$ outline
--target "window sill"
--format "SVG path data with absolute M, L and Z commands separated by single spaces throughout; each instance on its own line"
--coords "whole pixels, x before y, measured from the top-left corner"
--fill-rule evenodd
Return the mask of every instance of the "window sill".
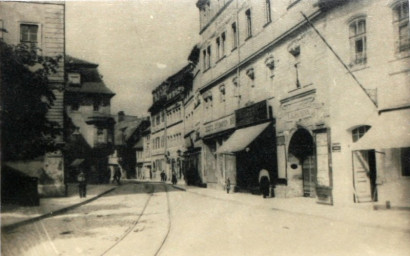
M 358 64 L 351 66 L 349 64 L 349 68 L 351 72 L 355 72 L 363 70 L 368 68 L 370 67 L 366 64 Z
M 287 10 L 288 10 L 294 6 L 302 0 L 296 0 L 292 2 L 292 4 L 291 2 L 287 8 Z
M 252 35 L 250 35 L 243 41 L 247 41 L 252 38 Z
M 217 60 L 215 64 L 216 64 L 222 61 L 222 60 L 226 58 L 226 55 L 223 55 L 222 57 Z
M 210 67 L 208 68 L 207 68 L 202 72 L 205 73 L 209 70 L 210 70 Z
M 237 48 L 237 46 L 233 47 L 235 48 L 232 48 L 231 52 L 235 51 Z
M 264 28 L 271 24 L 273 22 L 270 20 L 266 22 L 263 26 Z

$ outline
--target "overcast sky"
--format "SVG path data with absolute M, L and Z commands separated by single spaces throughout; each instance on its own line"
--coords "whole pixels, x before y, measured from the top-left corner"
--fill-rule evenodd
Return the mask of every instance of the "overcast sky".
M 103 79 L 107 86 L 116 93 L 111 102 L 111 110 L 114 115 L 121 110 L 130 115 L 148 115 L 147 110 L 152 103 L 152 89 L 169 76 L 181 69 L 187 62 L 188 55 L 195 44 L 199 42 L 199 19 L 198 10 L 195 5 L 195 0 L 129 0 L 125 1 L 66 1 L 66 53 L 75 57 L 99 64 L 99 72 L 103 75 Z

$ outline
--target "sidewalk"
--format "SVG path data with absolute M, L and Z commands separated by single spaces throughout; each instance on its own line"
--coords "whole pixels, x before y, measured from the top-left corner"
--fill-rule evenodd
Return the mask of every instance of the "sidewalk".
M 244 193 L 233 193 L 227 194 L 226 191 L 188 186 L 181 184 L 176 184 L 175 188 L 199 195 L 221 200 L 228 200 L 236 203 L 248 205 L 253 207 L 262 208 L 297 214 L 308 215 L 327 219 L 333 221 L 343 222 L 348 224 L 359 225 L 395 230 L 406 232 L 410 232 L 410 211 L 406 210 L 389 210 L 385 209 L 377 210 L 373 210 L 373 204 L 357 204 L 350 206 L 334 206 L 317 204 L 315 198 L 295 197 L 297 198 L 270 198 L 264 199 L 260 196 Z
M 48 217 L 50 217 L 84 204 L 94 200 L 103 195 L 110 192 L 116 188 L 116 186 L 111 184 L 95 185 L 87 185 L 87 198 L 80 198 L 78 192 L 78 184 L 68 184 L 68 197 L 50 198 L 40 198 L 40 206 L 30 207 L 26 207 L 14 205 L 1 205 L 1 229 L 12 229 L 16 227 Z

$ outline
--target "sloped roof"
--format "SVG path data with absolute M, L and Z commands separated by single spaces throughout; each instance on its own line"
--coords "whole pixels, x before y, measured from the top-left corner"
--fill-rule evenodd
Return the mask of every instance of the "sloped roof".
M 81 85 L 68 85 L 66 89 L 68 92 L 85 93 L 90 93 L 112 95 L 116 94 L 108 88 L 103 81 L 101 76 L 97 69 L 98 65 L 96 64 L 67 55 L 65 60 L 66 64 L 66 71 L 68 72 L 79 73 L 81 76 Z
M 115 93 L 111 91 L 108 87 L 106 87 L 104 83 L 102 81 L 100 82 L 86 82 L 81 84 L 81 86 L 68 86 L 66 89 L 67 92 L 86 93 L 106 94 L 109 95 L 115 95 Z
M 68 65 L 78 65 L 91 66 L 98 67 L 98 64 L 93 63 L 88 61 L 73 57 L 69 55 L 66 55 L 65 58 L 65 64 Z

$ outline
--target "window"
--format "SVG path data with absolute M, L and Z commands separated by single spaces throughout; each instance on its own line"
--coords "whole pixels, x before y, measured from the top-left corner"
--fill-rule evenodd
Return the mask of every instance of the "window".
M 35 45 L 33 46 L 37 46 L 38 40 L 38 25 L 32 24 L 20 24 L 20 42 L 23 43 L 31 45 L 29 46 Z
M 372 126 L 363 125 L 365 126 L 361 126 L 356 128 L 352 130 L 352 136 L 353 142 L 355 142 L 359 140 L 371 127 Z
M 225 43 L 226 39 L 225 32 L 221 34 L 221 54 L 220 56 L 221 58 L 225 56 Z
M 232 48 L 234 49 L 238 46 L 238 42 L 237 31 L 236 23 L 233 23 L 232 26 L 232 32 L 233 40 L 233 44 Z
M 79 85 L 81 82 L 80 74 L 76 73 L 69 73 L 68 76 L 68 83 L 71 84 L 75 85 Z
M 366 20 L 363 18 L 358 18 L 351 22 L 349 28 L 350 32 L 351 56 L 351 61 L 352 59 L 351 65 L 361 64 L 365 64 L 366 62 Z
M 97 143 L 105 143 L 105 136 L 104 129 L 100 128 L 97 128 Z
M 249 9 L 245 12 L 247 23 L 247 36 L 248 38 L 252 36 L 252 23 L 251 10 Z
M 271 5 L 270 0 L 265 0 L 265 7 L 266 23 L 272 22 L 271 21 Z
M 393 10 L 394 12 L 394 19 L 393 21 L 396 26 L 397 42 L 397 48 L 398 52 L 401 52 L 406 51 L 410 49 L 410 43 L 409 22 L 409 3 L 407 0 L 396 5 Z
M 220 102 L 224 102 L 225 100 L 225 93 L 226 95 L 225 88 L 225 84 L 224 86 L 223 84 L 219 86 L 220 96 Z
M 216 39 L 217 49 L 216 53 L 217 55 L 217 59 L 220 59 L 222 57 L 220 53 L 221 44 L 220 43 L 220 39 L 218 36 Z
M 207 69 L 209 69 L 211 65 L 211 46 L 208 46 L 207 49 Z
M 101 99 L 94 99 L 93 106 L 93 110 L 95 111 L 99 111 L 101 101 L 99 100 Z
M 207 59 L 206 55 L 207 57 L 206 50 L 203 50 L 203 69 L 204 71 L 207 69 L 207 65 L 206 64 L 207 62 L 206 57 Z

